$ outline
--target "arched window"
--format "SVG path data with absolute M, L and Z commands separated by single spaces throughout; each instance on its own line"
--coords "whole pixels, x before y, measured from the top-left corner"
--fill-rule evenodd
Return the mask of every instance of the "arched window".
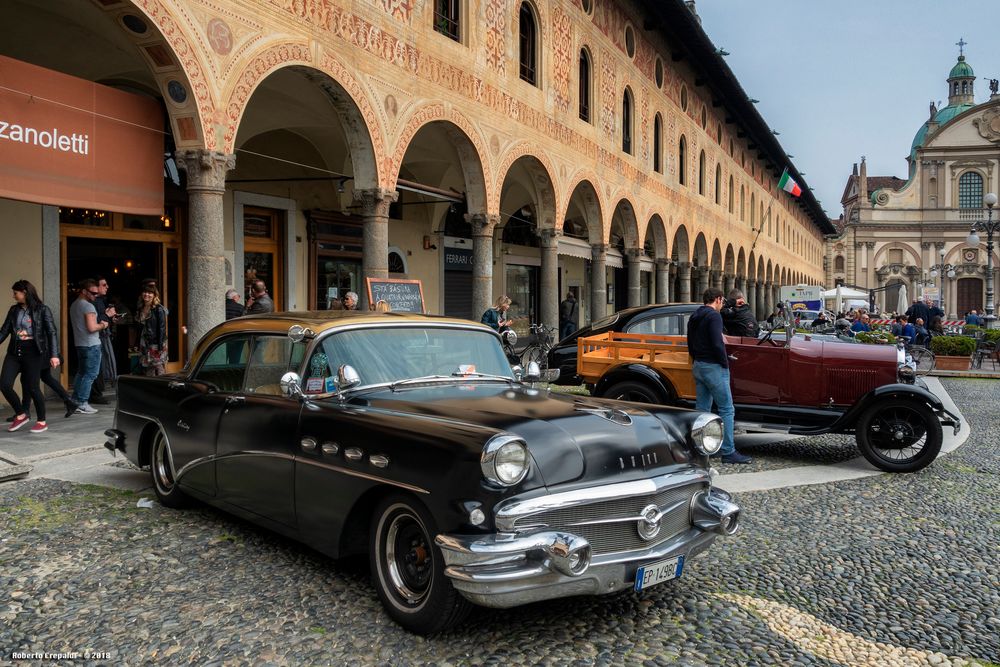
M 686 154 L 687 150 L 686 143 L 686 138 L 682 135 L 681 135 L 678 146 L 678 178 L 681 185 L 686 185 Z
M 522 2 L 519 12 L 519 70 L 521 79 L 533 85 L 538 85 L 537 48 L 537 24 L 532 7 L 526 2 Z
M 966 92 L 968 92 L 967 86 L 969 84 L 965 81 L 964 80 L 962 83 L 962 91 L 963 95 L 968 93 Z
M 734 188 L 734 180 L 731 175 L 729 179 L 728 198 L 728 210 L 730 214 L 734 213 L 734 201 L 735 197 Z
M 755 206 L 756 208 L 755 199 L 755 194 L 752 193 L 750 199 L 750 224 L 751 230 L 755 228 L 756 217 Z
M 705 194 L 705 180 L 706 176 L 705 172 L 706 164 L 706 160 L 704 151 L 701 151 L 699 155 L 699 164 L 698 187 L 699 194 Z
M 959 208 L 983 208 L 983 181 L 982 177 L 978 172 L 972 171 L 966 171 L 959 179 Z
M 834 261 L 834 270 L 840 272 L 845 272 L 845 258 L 839 254 Z
M 954 95 L 958 95 L 959 91 L 959 83 L 957 82 L 955 82 L 954 87 Z
M 715 172 L 714 193 L 714 197 L 716 205 L 721 205 L 721 183 L 722 179 L 721 164 L 717 163 Z
M 741 185 L 740 192 L 740 220 L 744 222 L 746 218 L 745 203 L 745 190 L 743 185 Z
M 591 71 L 591 63 L 589 54 L 587 49 L 581 49 L 579 60 L 579 118 L 589 123 L 591 119 L 590 113 Z
M 662 173 L 662 117 L 658 112 L 654 118 L 653 156 L 653 163 L 654 171 L 658 173 Z
M 622 150 L 628 154 L 632 154 L 632 95 L 630 89 L 626 88 L 623 94 L 622 113 Z

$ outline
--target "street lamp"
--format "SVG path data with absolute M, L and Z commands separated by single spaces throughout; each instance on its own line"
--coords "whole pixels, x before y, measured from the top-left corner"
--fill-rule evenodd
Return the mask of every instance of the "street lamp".
M 939 305 L 942 311 L 945 311 L 945 307 L 944 294 L 945 294 L 944 281 L 945 276 L 953 279 L 956 274 L 953 265 L 944 263 L 945 251 L 942 247 L 940 251 L 940 262 L 931 267 L 930 276 L 936 279 L 940 274 L 939 291 Z
M 994 314 L 993 265 L 993 234 L 1000 229 L 1000 219 L 993 221 L 992 216 L 993 208 L 997 203 L 998 199 L 996 194 L 991 192 L 985 195 L 983 201 L 987 209 L 987 219 L 974 222 L 971 227 L 967 242 L 971 246 L 978 247 L 980 240 L 976 232 L 985 230 L 987 237 L 987 258 L 986 309 L 985 324 L 986 328 L 992 328 L 996 318 Z

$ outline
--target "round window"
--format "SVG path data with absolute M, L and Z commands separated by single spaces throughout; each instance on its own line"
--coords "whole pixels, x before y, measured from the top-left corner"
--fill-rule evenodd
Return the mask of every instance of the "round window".
M 706 107 L 703 106 L 701 113 L 701 124 L 704 130 L 707 126 L 707 111 Z
M 682 111 L 686 111 L 688 104 L 688 97 L 687 90 L 686 86 L 682 85 L 680 91 L 680 104 Z
M 661 58 L 657 57 L 655 61 L 654 68 L 654 76 L 657 87 L 662 89 L 664 73 L 663 68 L 663 62 Z
M 582 0 L 582 8 L 586 14 L 591 15 L 593 11 L 593 0 Z
M 625 45 L 626 52 L 629 57 L 633 58 L 635 54 L 635 38 L 634 31 L 631 25 L 626 25 L 624 33 Z

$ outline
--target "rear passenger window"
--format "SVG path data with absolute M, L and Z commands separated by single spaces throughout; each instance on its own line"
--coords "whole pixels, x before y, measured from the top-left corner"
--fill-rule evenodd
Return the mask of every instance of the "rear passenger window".
M 258 336 L 254 339 L 253 348 L 245 380 L 245 391 L 251 393 L 273 395 L 281 395 L 280 380 L 283 375 L 290 370 L 298 370 L 304 354 L 305 345 L 301 343 L 294 343 L 285 335 Z
M 627 328 L 627 333 L 636 334 L 675 335 L 686 335 L 686 327 L 689 314 L 668 314 L 646 319 L 632 324 Z
M 225 392 L 233 392 L 240 391 L 243 385 L 243 381 L 249 358 L 250 336 L 231 336 L 217 343 L 206 355 L 198 370 L 193 377 L 194 380 L 208 383 Z

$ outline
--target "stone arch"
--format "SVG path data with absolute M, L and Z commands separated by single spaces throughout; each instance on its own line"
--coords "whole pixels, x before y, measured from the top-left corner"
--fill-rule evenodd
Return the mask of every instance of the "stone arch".
M 674 239 L 671 248 L 672 258 L 678 262 L 683 263 L 690 262 L 691 258 L 688 233 L 685 226 L 681 223 L 674 232 Z
M 721 246 L 717 238 L 713 243 L 710 264 L 711 270 L 722 272 L 723 260 Z
M 723 267 L 724 273 L 731 275 L 735 275 L 735 256 L 732 244 L 728 244 L 725 251 Z
M 708 267 L 709 263 L 709 258 L 707 242 L 704 233 L 699 233 L 696 238 L 694 245 L 694 251 L 692 257 L 692 263 L 699 267 Z
M 534 182 L 540 208 L 539 228 L 556 229 L 556 212 L 566 210 L 559 198 L 559 193 L 555 186 L 555 175 L 558 173 L 550 159 L 544 152 L 536 150 L 537 144 L 522 140 L 507 150 L 494 172 L 493 190 L 487 194 L 487 201 L 494 203 L 498 207 L 498 211 L 488 210 L 489 213 L 499 212 L 502 189 L 509 173 L 515 162 L 525 158 L 525 165 Z
M 759 283 L 765 281 L 765 266 L 764 259 L 762 256 L 758 258 L 757 267 L 757 282 Z
M 593 184 L 601 182 L 591 170 L 581 170 L 574 175 L 570 182 L 570 186 L 566 191 L 568 195 L 565 209 L 566 213 L 561 219 L 557 220 L 557 228 L 562 230 L 565 218 L 569 215 L 569 209 L 578 193 L 582 200 L 582 209 L 585 214 L 588 231 L 588 239 L 591 244 L 599 244 L 604 242 L 603 214 L 606 209 L 606 204 L 599 189 Z
M 907 243 L 897 241 L 888 243 L 879 248 L 872 260 L 872 266 L 877 269 L 881 266 L 880 261 L 885 258 L 890 250 L 897 249 L 903 250 L 904 256 L 904 264 L 906 263 L 905 258 L 909 256 L 911 265 L 919 267 L 923 265 L 918 253 Z
M 772 261 L 769 259 L 767 262 L 765 276 L 765 282 L 773 284 L 773 268 Z
M 392 159 L 387 165 L 388 171 L 385 175 L 395 185 L 407 151 L 416 135 L 424 128 L 434 123 L 444 124 L 446 134 L 457 152 L 466 186 L 467 205 L 469 213 L 484 213 L 498 209 L 499 202 L 488 201 L 489 185 L 493 179 L 484 156 L 488 155 L 482 136 L 469 119 L 452 106 L 439 103 L 431 103 L 417 108 L 409 115 L 397 137 Z
M 653 214 L 647 222 L 645 230 L 645 238 L 649 240 L 652 236 L 653 259 L 665 259 L 668 257 L 667 252 L 668 247 L 665 227 L 662 219 L 659 214 Z
M 626 250 L 640 248 L 638 227 L 638 223 L 636 215 L 636 210 L 632 202 L 626 197 L 621 197 L 616 203 L 609 226 L 609 242 L 616 221 L 620 220 L 623 234 L 624 246 Z
M 736 265 L 736 277 L 741 280 L 746 280 L 748 275 L 747 268 L 747 262 L 745 252 L 743 248 L 740 248 L 738 254 Z
M 377 115 L 365 89 L 349 68 L 332 55 L 324 51 L 314 60 L 309 44 L 305 40 L 269 45 L 257 51 L 234 78 L 225 104 L 226 124 L 222 148 L 225 152 L 233 152 L 238 129 L 252 94 L 267 77 L 280 69 L 297 66 L 320 86 L 327 95 L 342 125 L 350 150 L 354 172 L 354 185 L 356 190 L 380 187 L 391 189 L 393 182 L 388 181 L 384 135 Z

